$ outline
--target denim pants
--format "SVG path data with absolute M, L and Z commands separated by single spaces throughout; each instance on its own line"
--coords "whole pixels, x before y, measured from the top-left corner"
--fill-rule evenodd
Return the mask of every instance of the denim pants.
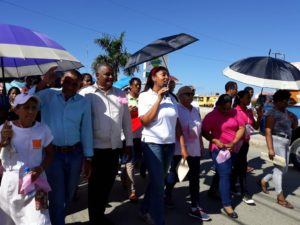
M 175 148 L 175 144 L 162 144 L 148 143 L 142 142 L 142 148 L 144 156 L 145 163 L 148 170 L 149 178 L 149 183 L 147 187 L 141 207 L 141 210 L 144 214 L 149 212 L 155 223 L 155 225 L 165 225 L 164 214 L 164 189 L 165 177 L 169 168 Z
M 199 185 L 199 181 L 200 177 L 199 178 L 200 168 L 200 157 L 196 156 L 192 157 L 190 155 L 187 159 L 187 161 L 189 168 L 188 176 L 189 182 L 189 190 L 191 198 L 191 207 L 200 207 L 199 189 L 200 189 Z M 174 155 L 171 164 L 171 169 L 170 167 L 169 173 L 166 180 L 166 185 L 165 192 L 166 196 L 170 196 L 172 195 L 172 191 L 175 185 L 178 181 L 178 177 L 176 169 L 182 157 L 181 155 Z
M 275 190 L 277 194 L 279 194 L 283 191 L 282 188 L 282 181 L 283 175 L 287 173 L 288 169 L 289 159 L 289 147 L 290 141 L 291 140 L 273 135 L 272 136 L 273 140 L 273 144 L 274 150 L 276 155 L 283 157 L 286 161 L 286 165 L 283 167 L 274 164 L 273 173 L 274 174 L 268 174 L 262 179 L 267 182 L 273 179 Z
M 214 149 L 211 153 L 213 161 L 219 176 L 219 190 L 222 202 L 222 203 L 224 207 L 231 206 L 231 197 L 230 193 L 231 181 L 232 161 L 232 157 L 225 161 L 225 162 L 218 164 L 216 160 L 217 156 L 220 151 L 219 149 Z
M 47 178 L 52 190 L 49 193 L 49 209 L 50 217 L 52 225 L 64 225 L 66 212 L 72 200 L 74 193 L 79 182 L 83 159 L 83 154 L 82 147 L 80 146 L 72 151 L 67 153 L 63 153 L 58 151 L 55 152 L 53 160 L 50 164 L 46 170 Z

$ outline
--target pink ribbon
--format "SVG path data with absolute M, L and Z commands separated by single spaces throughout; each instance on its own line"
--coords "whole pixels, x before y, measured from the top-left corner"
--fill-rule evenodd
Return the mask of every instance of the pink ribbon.
M 122 97 L 118 96 L 118 102 L 121 104 L 127 104 L 128 102 L 127 98 L 126 97 Z

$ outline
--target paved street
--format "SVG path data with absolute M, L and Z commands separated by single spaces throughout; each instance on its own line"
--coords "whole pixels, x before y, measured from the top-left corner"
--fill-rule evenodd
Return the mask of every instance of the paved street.
M 207 191 L 213 175 L 213 171 L 210 171 L 211 161 L 207 154 L 201 164 L 201 177 L 200 182 L 202 206 L 210 214 L 212 221 L 203 223 L 214 225 L 227 225 L 231 224 L 248 225 L 300 225 L 300 171 L 295 170 L 291 164 L 289 170 L 284 180 L 284 188 L 288 195 L 288 199 L 295 207 L 294 211 L 280 206 L 276 202 L 276 195 L 274 191 L 272 182 L 270 182 L 270 188 L 271 190 L 269 195 L 262 193 L 255 182 L 264 174 L 270 171 L 270 164 L 263 161 L 259 158 L 260 152 L 264 150 L 264 139 L 256 134 L 251 143 L 249 154 L 249 164 L 256 170 L 248 176 L 249 189 L 253 194 L 253 198 L 256 202 L 256 206 L 249 206 L 242 202 L 240 197 L 235 198 L 233 203 L 239 216 L 238 220 L 232 220 L 222 212 L 220 202 L 212 199 L 207 196 Z M 146 224 L 138 218 L 139 204 L 130 203 L 126 198 L 126 191 L 123 191 L 119 177 L 115 184 L 110 199 L 111 208 L 107 208 L 108 217 L 117 225 L 141 225 Z M 189 203 L 188 188 L 188 182 L 177 183 L 174 193 L 174 199 L 177 207 L 170 209 L 166 209 L 166 225 L 180 225 L 185 224 L 194 225 L 202 224 L 199 220 L 192 218 L 187 215 Z M 79 200 L 75 201 L 66 220 L 68 225 L 87 225 L 88 218 L 87 211 L 87 187 L 84 183 L 79 189 Z M 147 181 L 137 175 L 137 189 L 138 193 L 143 193 Z

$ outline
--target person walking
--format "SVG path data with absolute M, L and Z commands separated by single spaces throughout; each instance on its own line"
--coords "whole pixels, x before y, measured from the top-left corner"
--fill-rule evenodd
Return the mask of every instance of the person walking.
M 4 170 L 0 188 L 0 224 L 7 225 L 32 224 L 47 225 L 51 225 L 47 206 L 39 207 L 37 200 L 38 190 L 36 189 L 30 194 L 20 193 L 20 184 L 22 184 L 22 177 L 26 172 L 31 178 L 31 183 L 39 179 L 47 179 L 44 171 L 51 163 L 53 156 L 53 147 L 51 143 L 53 139 L 51 132 L 47 125 L 35 121 L 39 108 L 40 101 L 37 97 L 27 94 L 22 93 L 17 95 L 12 106 L 14 111 L 17 115 L 18 119 L 11 122 L 6 121 L 0 128 L 1 132 L 0 141 L 0 151 L 10 151 L 8 152 L 0 152 L 3 164 Z M 47 204 L 47 199 L 44 199 Z
M 189 168 L 188 176 L 189 182 L 189 188 L 191 199 L 191 203 L 189 213 L 190 216 L 207 222 L 211 218 L 206 214 L 202 208 L 200 203 L 199 186 L 200 162 L 200 158 L 203 154 L 204 150 L 203 142 L 201 132 L 201 117 L 199 113 L 199 109 L 196 108 L 191 105 L 195 91 L 191 86 L 183 86 L 178 90 L 177 95 L 179 100 L 178 109 L 178 114 L 179 120 L 181 124 L 188 154 L 187 161 Z M 178 180 L 176 169 L 182 158 L 180 148 L 180 144 L 177 139 L 175 147 L 175 151 L 169 172 L 166 180 L 165 195 L 166 195 L 165 199 L 167 204 L 172 202 L 172 192 L 174 187 Z
M 202 126 L 202 134 L 210 143 L 209 147 L 211 152 L 212 159 L 216 169 L 219 175 L 219 189 L 223 207 L 225 212 L 229 217 L 234 218 L 238 218 L 237 213 L 233 209 L 231 203 L 230 187 L 231 175 L 233 159 L 235 156 L 235 152 L 240 148 L 239 143 L 244 134 L 245 130 L 244 124 L 239 118 L 236 110 L 231 107 L 232 102 L 232 98 L 227 94 L 222 94 L 218 99 L 215 109 L 211 112 L 206 115 L 203 121 Z
M 164 181 L 174 153 L 176 137 L 180 140 L 181 151 L 184 158 L 186 159 L 188 155 L 181 129 L 180 123 L 178 119 L 178 113 L 176 100 L 172 96 L 168 94 L 168 89 L 167 85 L 169 78 L 169 72 L 166 67 L 159 66 L 152 69 L 147 79 L 144 91 L 140 94 L 138 107 L 139 111 L 139 117 L 144 127 L 142 131 L 142 146 L 145 162 L 149 176 L 149 183 L 147 187 L 141 207 L 140 215 L 146 222 L 158 225 L 165 225 L 164 214 Z
M 282 181 L 283 175 L 287 173 L 288 169 L 289 159 L 289 147 L 290 141 L 292 134 L 292 130 L 298 128 L 298 120 L 296 116 L 291 112 L 286 109 L 291 95 L 288 90 L 279 90 L 274 93 L 273 98 L 273 108 L 266 113 L 265 137 L 268 149 L 269 157 L 272 161 L 275 156 L 280 156 L 284 158 L 286 163 L 285 166 L 281 166 L 274 164 L 273 173 L 267 175 L 263 177 L 259 183 L 264 193 L 268 194 L 267 185 L 270 180 L 273 179 L 273 181 L 277 195 L 277 203 L 282 206 L 290 209 L 294 208 L 292 204 L 286 200 L 282 187 Z
M 89 177 L 91 172 L 90 160 L 93 155 L 91 108 L 90 102 L 82 96 L 76 93 L 80 89 L 81 78 L 81 74 L 75 70 L 65 71 L 61 81 L 62 88 L 47 88 L 47 84 L 51 83 L 56 77 L 54 73 L 55 66 L 49 70 L 44 76 L 42 81 L 33 88 L 32 92 L 41 99 L 41 121 L 48 125 L 54 137 L 53 142 L 53 147 L 55 152 L 53 161 L 46 170 L 47 177 L 52 190 L 49 194 L 49 207 L 50 217 L 52 225 L 65 225 L 65 220 L 66 212 L 69 207 L 80 178 L 80 174 L 83 168 L 86 176 Z
M 127 95 L 128 105 L 131 116 L 132 126 L 135 130 L 133 133 L 133 155 L 131 160 L 125 163 L 125 168 L 122 172 L 121 176 L 121 180 L 124 184 L 128 192 L 128 197 L 131 202 L 137 202 L 138 198 L 136 193 L 135 180 L 135 167 L 139 162 L 140 167 L 140 171 L 145 171 L 144 164 L 142 159 L 141 138 L 141 134 L 142 128 L 141 123 L 137 121 L 138 117 L 138 97 L 140 93 L 141 87 L 141 81 L 138 77 L 134 77 L 129 81 L 130 91 Z M 138 123 L 137 125 L 133 123 Z
M 94 155 L 92 158 L 92 172 L 89 179 L 88 190 L 88 207 L 90 222 L 91 225 L 109 225 L 113 224 L 105 215 L 105 210 L 110 192 L 113 186 L 118 169 L 120 155 L 122 147 L 121 132 L 123 131 L 126 143 L 123 154 L 127 155 L 128 161 L 131 161 L 132 144 L 133 146 L 132 136 L 131 119 L 129 111 L 125 92 L 112 86 L 115 76 L 114 71 L 111 65 L 105 63 L 97 65 L 96 70 L 96 76 L 97 80 L 95 84 L 82 89 L 79 93 L 87 98 L 91 102 L 93 119 L 93 135 Z
M 262 109 L 257 109 L 257 119 L 254 118 L 252 108 L 247 107 L 251 101 L 251 94 L 247 91 L 243 90 L 238 92 L 235 99 L 234 106 L 240 118 L 245 124 L 245 134 L 242 140 L 243 142 L 240 149 L 237 154 L 237 156 L 233 165 L 231 190 L 235 193 L 237 192 L 235 185 L 238 177 L 240 185 L 241 193 L 243 197 L 243 201 L 247 204 L 253 205 L 255 203 L 250 194 L 248 190 L 247 185 L 246 178 L 248 165 L 247 160 L 247 156 L 249 148 L 249 142 L 251 137 L 251 133 L 252 133 L 259 128 L 263 113 Z

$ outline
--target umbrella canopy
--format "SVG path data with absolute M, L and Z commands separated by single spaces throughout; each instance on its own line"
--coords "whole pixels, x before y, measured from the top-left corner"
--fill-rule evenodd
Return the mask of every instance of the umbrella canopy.
M 161 56 L 177 50 L 186 46 L 198 40 L 198 39 L 190 35 L 183 33 L 175 35 L 162 38 L 161 38 L 151 43 L 133 54 L 128 60 L 126 66 L 125 64 L 125 69 L 132 67 Z
M 280 89 L 296 90 L 300 90 L 300 71 L 294 66 L 290 63 L 283 60 L 271 57 L 250 57 L 245 59 L 240 60 L 232 64 L 228 67 L 224 69 L 223 74 L 228 77 L 241 82 L 261 87 Z
M 113 83 L 113 86 L 117 88 L 122 89 L 128 86 L 129 86 L 129 81 L 130 81 L 132 77 L 126 76 L 128 77 L 124 77 Z
M 57 71 L 63 71 L 71 69 L 77 69 L 84 66 L 80 62 L 60 45 L 45 35 L 26 28 L 12 25 L 0 24 L 0 68 L 1 66 L 0 74 L 3 77 L 21 77 L 33 75 L 42 75 L 50 68 L 54 66 L 58 66 Z

